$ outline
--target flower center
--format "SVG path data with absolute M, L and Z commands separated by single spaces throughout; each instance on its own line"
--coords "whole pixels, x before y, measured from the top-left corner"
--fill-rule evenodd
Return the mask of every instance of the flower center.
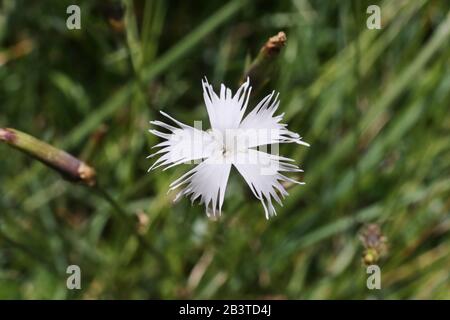
M 238 137 L 237 133 L 232 130 L 227 130 L 223 133 L 217 130 L 213 130 L 209 129 L 208 132 L 211 138 L 211 142 L 212 148 L 213 153 L 220 155 L 225 158 L 229 158 L 234 156 L 240 149 L 238 146 Z

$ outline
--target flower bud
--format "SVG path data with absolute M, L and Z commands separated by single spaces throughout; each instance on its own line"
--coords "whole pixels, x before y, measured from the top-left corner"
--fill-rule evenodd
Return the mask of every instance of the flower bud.
M 23 132 L 9 128 L 0 128 L 0 141 L 4 142 L 9 145 L 25 153 L 42 162 L 53 169 L 59 172 L 65 179 L 76 182 L 81 182 L 91 186 L 95 185 L 96 179 L 96 174 L 94 169 L 82 161 L 62 150 L 56 148 Z

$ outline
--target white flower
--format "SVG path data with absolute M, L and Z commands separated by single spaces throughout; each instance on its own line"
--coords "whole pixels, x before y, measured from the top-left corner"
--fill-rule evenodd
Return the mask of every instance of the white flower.
M 288 181 L 300 184 L 304 184 L 283 175 L 284 172 L 303 172 L 298 167 L 290 162 L 295 160 L 260 151 L 264 146 L 272 145 L 272 149 L 280 143 L 296 143 L 308 146 L 299 135 L 288 130 L 285 124 L 280 123 L 284 114 L 273 116 L 279 105 L 278 95 L 273 92 L 267 96 L 244 118 L 251 90 L 248 79 L 233 96 L 231 91 L 222 84 L 219 97 L 214 91 L 206 79 L 202 81 L 204 98 L 211 126 L 210 130 L 204 131 L 197 124 L 193 127 L 183 124 L 163 112 L 160 113 L 174 122 L 178 128 L 160 121 L 149 122 L 170 132 L 166 133 L 151 129 L 150 132 L 166 140 L 154 146 L 162 149 L 148 157 L 160 154 L 160 158 L 150 167 L 149 171 L 161 166 L 166 166 L 164 170 L 179 164 L 193 161 L 199 164 L 171 184 L 170 191 L 184 186 L 177 195 L 175 201 L 184 195 L 191 196 L 192 202 L 199 198 L 201 204 L 205 204 L 207 215 L 220 215 L 231 166 L 234 165 L 238 171 L 246 181 L 256 198 L 260 200 L 264 208 L 266 218 L 276 214 L 272 198 L 282 206 L 279 194 L 283 198 L 288 194 L 281 182 Z

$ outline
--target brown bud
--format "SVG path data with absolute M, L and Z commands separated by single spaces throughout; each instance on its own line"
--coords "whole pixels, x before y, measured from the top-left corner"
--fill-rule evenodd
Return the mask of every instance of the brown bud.
M 274 68 L 274 62 L 278 56 L 281 50 L 285 46 L 287 39 L 286 34 L 281 30 L 277 35 L 270 37 L 262 47 L 259 52 L 257 56 L 245 71 L 241 80 L 241 84 L 249 77 L 252 84 L 255 90 L 260 89 L 265 85 L 270 78 L 272 74 Z
M 268 57 L 273 57 L 273 56 L 278 54 L 283 46 L 285 46 L 287 39 L 286 34 L 282 31 L 281 30 L 278 34 L 270 38 L 269 39 L 261 49 L 260 53 Z

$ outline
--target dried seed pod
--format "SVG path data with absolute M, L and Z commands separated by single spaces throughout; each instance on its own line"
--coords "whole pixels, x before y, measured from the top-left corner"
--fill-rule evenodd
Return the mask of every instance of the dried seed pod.
M 382 233 L 380 228 L 378 224 L 371 224 L 364 226 L 360 233 L 360 239 L 365 249 L 363 253 L 363 260 L 364 264 L 369 265 L 374 264 L 378 262 L 380 258 L 384 257 L 387 253 L 387 239 Z

